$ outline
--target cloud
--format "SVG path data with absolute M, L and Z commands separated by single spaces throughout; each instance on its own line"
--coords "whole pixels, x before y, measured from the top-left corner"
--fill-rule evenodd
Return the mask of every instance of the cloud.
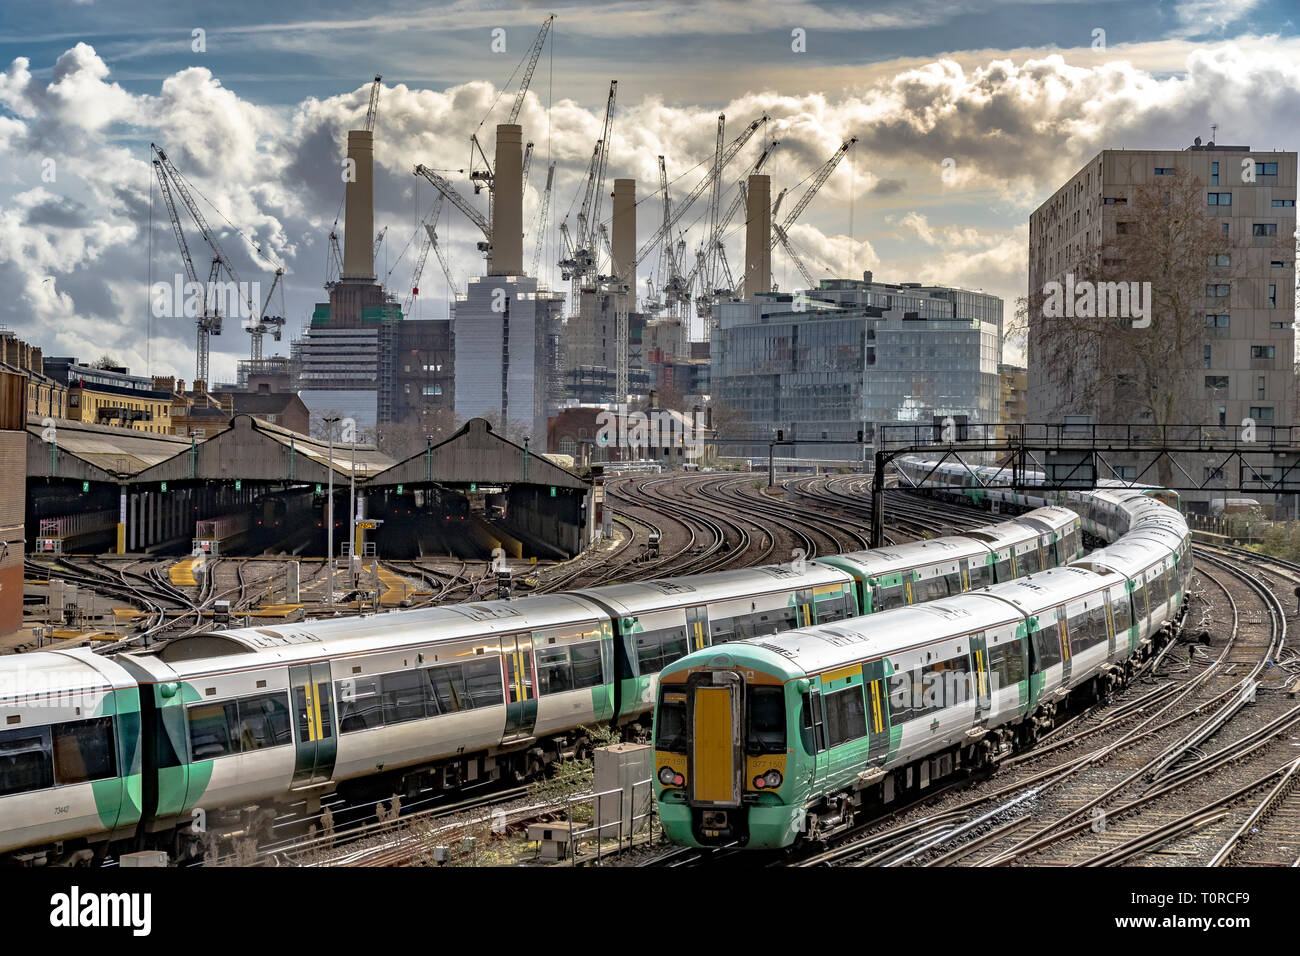
M 1180 51 L 1180 70 L 1160 72 L 1087 54 L 961 57 L 871 65 L 847 89 L 747 90 L 722 105 L 728 142 L 759 115 L 771 118 L 723 174 L 723 207 L 766 141 L 781 140 L 766 170 L 789 210 L 821 164 L 851 135 L 860 139 L 790 232 L 815 276 L 880 271 L 885 281 L 931 281 L 1023 295 L 1027 213 L 1102 147 L 1183 146 L 1230 111 L 1234 142 L 1274 141 L 1277 116 L 1300 115 L 1300 58 L 1297 43 L 1238 42 Z M 112 346 L 134 365 L 142 365 L 141 331 L 147 276 L 169 278 L 181 265 L 142 143 L 158 142 L 192 183 L 209 220 L 244 279 L 268 282 L 272 265 L 251 252 L 243 237 L 285 266 L 291 335 L 323 294 L 328 235 L 344 194 L 340 170 L 347 134 L 364 116 L 370 84 L 281 107 L 254 104 L 206 68 L 190 67 L 165 77 L 148 93 L 125 92 L 94 48 L 78 43 L 58 57 L 47 80 L 22 56 L 0 74 L 0 257 L 16 292 L 0 305 L 0 320 L 36 339 L 53 338 L 62 352 L 91 354 Z M 377 267 L 395 293 L 405 294 L 421 239 L 409 239 L 434 190 L 411 172 L 416 163 L 454 171 L 471 167 L 468 139 L 476 131 L 488 154 L 509 101 L 489 82 L 474 80 L 431 90 L 402 82 L 383 87 L 376 137 L 376 228 L 391 227 Z M 638 239 L 645 244 L 659 228 L 658 155 L 664 155 L 673 196 L 679 203 L 702 178 L 715 148 L 718 111 L 652 95 L 632 98 L 620 90 L 607 176 L 638 179 Z M 554 226 L 564 218 L 574 227 L 593 145 L 603 129 L 603 108 L 558 97 L 547 114 L 542 98 L 530 91 L 519 119 L 537 149 L 525 202 L 525 262 L 531 261 L 547 162 L 557 164 L 545 276 L 558 287 Z M 477 230 L 448 205 L 438 228 L 460 280 L 482 269 Z M 154 326 L 154 355 L 184 376 L 193 356 L 193 326 Z M 213 342 L 214 378 L 230 377 L 248 338 L 234 329 Z M 708 193 L 681 221 L 689 256 L 704 239 Z M 440 270 L 431 256 L 422 280 L 427 309 L 443 287 Z M 731 263 L 742 261 L 743 223 L 733 222 L 726 235 Z M 463 173 L 448 172 L 469 204 L 486 213 L 486 195 L 474 196 Z M 851 198 L 873 232 L 862 238 L 844 222 Z M 191 228 L 191 253 L 202 263 L 208 252 Z M 778 248 L 776 263 L 796 285 L 799 277 Z M 42 180 L 43 158 L 55 160 L 56 181 Z M 611 216 L 608 194 L 601 196 L 600 220 Z M 640 265 L 643 279 L 654 269 L 654 255 Z M 952 159 L 950 182 L 943 179 L 943 160 Z

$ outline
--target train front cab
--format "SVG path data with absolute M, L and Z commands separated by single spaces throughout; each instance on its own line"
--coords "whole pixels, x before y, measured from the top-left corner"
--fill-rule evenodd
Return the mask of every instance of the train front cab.
M 799 714 L 800 701 L 785 677 L 755 669 L 751 662 L 741 660 L 726 664 L 689 667 L 664 676 L 655 717 L 655 789 L 661 823 L 672 842 L 701 847 L 737 843 L 754 847 L 785 846 L 803 808 L 787 804 L 789 762 L 794 741 L 787 741 L 786 729 Z

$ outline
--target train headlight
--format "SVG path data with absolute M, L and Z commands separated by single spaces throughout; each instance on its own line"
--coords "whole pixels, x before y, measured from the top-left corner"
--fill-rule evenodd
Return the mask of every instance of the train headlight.
M 665 786 L 676 786 L 681 787 L 684 783 L 684 777 L 668 766 L 664 766 L 658 773 L 658 777 L 661 783 Z
M 779 771 L 773 769 L 762 775 L 755 777 L 753 781 L 753 786 L 757 789 L 771 789 L 778 788 L 784 779 Z

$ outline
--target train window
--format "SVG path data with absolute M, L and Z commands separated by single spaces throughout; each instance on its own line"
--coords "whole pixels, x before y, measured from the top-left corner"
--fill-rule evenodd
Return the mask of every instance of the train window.
M 1080 608 L 1077 613 L 1069 619 L 1068 630 L 1072 655 L 1082 652 L 1108 639 L 1105 622 L 1103 604 L 1098 600 L 1096 606 L 1085 609 Z
M 821 624 L 833 622 L 854 616 L 857 610 L 852 605 L 853 600 L 852 595 L 847 593 L 825 595 L 817 600 L 815 606 L 817 623 Z
M 445 714 L 457 712 L 467 707 L 466 692 L 461 665 L 455 664 L 426 669 L 426 676 L 437 714 Z
M 430 715 L 426 710 L 426 690 L 428 686 L 422 674 L 416 670 L 408 670 L 383 675 L 380 680 L 383 721 L 385 725 L 400 723 L 423 718 Z
M 968 655 L 963 655 L 926 664 L 921 669 L 922 698 L 913 705 L 916 711 L 913 716 L 919 716 L 928 711 L 936 711 L 951 707 L 971 698 Z
M 655 724 L 656 740 L 656 749 L 684 754 L 687 750 L 687 728 L 686 689 L 684 685 L 667 685 L 661 688 L 660 704 Z
M 0 796 L 43 789 L 53 786 L 53 766 L 45 732 L 41 730 L 24 729 L 0 733 Z
M 239 731 L 240 747 L 244 752 L 290 743 L 292 738 L 287 694 L 280 692 L 238 699 Z
M 682 625 L 654 631 L 648 631 L 636 634 L 637 654 L 640 674 L 644 675 L 659 672 L 666 666 L 689 652 L 685 629 Z
M 1009 640 L 1002 643 L 989 646 L 989 669 L 996 677 L 995 688 L 1000 688 L 1013 686 L 1026 679 L 1024 656 L 1020 640 Z
M 1167 599 L 1166 583 L 1164 575 L 1158 568 L 1151 577 L 1149 582 L 1150 590 L 1148 599 L 1152 605 L 1159 605 L 1164 603 Z
M 801 706 L 800 724 L 801 732 L 801 741 L 806 752 L 810 754 L 814 754 L 825 750 L 825 729 L 822 717 L 820 694 L 810 692 L 803 695 Z
M 948 584 L 945 577 L 940 574 L 923 579 L 919 579 L 913 582 L 913 603 L 927 602 L 948 596 L 949 592 Z
M 918 716 L 924 711 L 924 687 L 920 667 L 905 671 L 896 671 L 889 681 L 889 706 L 891 726 L 897 726 Z
M 710 619 L 710 640 L 713 645 L 730 642 L 738 639 L 735 630 L 735 618 L 727 618 L 723 619 Z
M 968 577 L 970 588 L 973 590 L 984 586 L 989 583 L 990 573 L 990 566 L 985 564 L 976 564 L 972 563 L 968 570 Z
M 538 671 L 538 686 L 541 693 L 547 694 L 560 693 L 573 689 L 572 668 L 570 662 L 568 648 L 564 646 L 557 647 L 537 648 L 535 655 Z
M 867 736 L 865 706 L 862 685 L 852 685 L 842 690 L 823 695 L 826 709 L 826 737 L 828 746 L 833 747 Z
M 602 665 L 601 646 L 597 640 L 570 646 L 573 670 L 573 685 L 576 690 L 599 685 L 604 682 Z
M 1042 566 L 1038 549 L 1036 547 L 1027 550 L 1016 556 L 1020 574 L 1024 575 L 1037 573 L 1042 570 Z
M 750 755 L 771 754 L 784 754 L 786 750 L 784 687 L 767 687 L 750 685 L 747 703 L 748 716 L 747 723 L 746 752 Z
M 95 719 L 56 724 L 51 727 L 55 773 L 57 784 L 79 783 L 117 776 L 113 721 L 110 716 Z
M 1004 583 L 1011 580 L 1015 577 L 1013 561 L 1009 555 L 996 562 L 995 567 L 995 578 L 997 583 Z
M 1044 613 L 1052 615 L 1052 619 L 1040 626 L 1039 630 L 1034 633 L 1031 644 L 1033 659 L 1032 673 L 1039 673 L 1056 664 L 1060 663 L 1062 658 L 1059 637 L 1058 627 L 1055 617 L 1055 610 Z
M 373 678 L 350 678 L 338 682 L 336 686 L 336 698 L 338 702 L 340 733 L 346 733 L 375 728 L 382 726 L 382 705 L 378 693 L 378 681 Z
M 239 752 L 239 738 L 231 732 L 238 722 L 237 703 L 233 700 L 221 702 L 192 704 L 188 709 L 189 729 L 192 760 L 210 759 Z
M 1111 599 L 1111 608 L 1114 630 L 1117 637 L 1122 635 L 1131 625 L 1131 616 L 1129 603 L 1122 591 L 1118 591 Z
M 896 608 L 905 605 L 906 599 L 902 582 L 882 587 L 873 588 L 873 609 L 877 611 Z
M 1135 580 L 1135 585 L 1132 595 L 1133 606 L 1135 615 L 1137 619 L 1142 620 L 1148 618 L 1150 614 L 1147 602 L 1146 588 L 1145 584 L 1139 578 Z
M 504 700 L 504 695 L 500 665 L 496 658 L 464 663 L 463 668 L 468 706 L 477 707 L 500 705 Z

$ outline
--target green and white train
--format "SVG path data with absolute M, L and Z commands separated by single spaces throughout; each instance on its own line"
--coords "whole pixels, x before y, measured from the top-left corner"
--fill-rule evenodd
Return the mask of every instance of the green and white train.
M 1078 494 L 1085 529 L 1111 544 L 1062 566 L 1040 570 L 1022 561 L 1029 575 L 877 614 L 693 652 L 661 672 L 654 728 L 656 797 L 664 830 L 673 841 L 694 847 L 738 843 L 749 848 L 779 848 L 846 829 L 863 810 L 886 806 L 960 769 L 989 769 L 1054 725 L 1064 703 L 1072 697 L 1104 695 L 1127 682 L 1137 664 L 1180 626 L 1192 566 L 1189 533 L 1181 514 L 1140 490 L 1107 490 Z
M 1073 560 L 1082 552 L 1081 521 L 1071 511 L 1052 507 L 966 535 L 808 561 L 596 588 L 560 594 L 200 634 L 108 658 L 77 649 L 0 657 L 0 859 L 29 864 L 90 862 L 113 849 L 165 848 L 177 859 L 191 857 L 220 835 L 268 836 L 272 821 L 288 807 L 310 814 L 332 793 L 356 801 L 540 774 L 557 759 L 586 750 L 592 726 L 610 726 L 629 738 L 648 738 L 660 674 L 688 654 L 815 625 L 839 625 L 862 615 L 955 594 Z

